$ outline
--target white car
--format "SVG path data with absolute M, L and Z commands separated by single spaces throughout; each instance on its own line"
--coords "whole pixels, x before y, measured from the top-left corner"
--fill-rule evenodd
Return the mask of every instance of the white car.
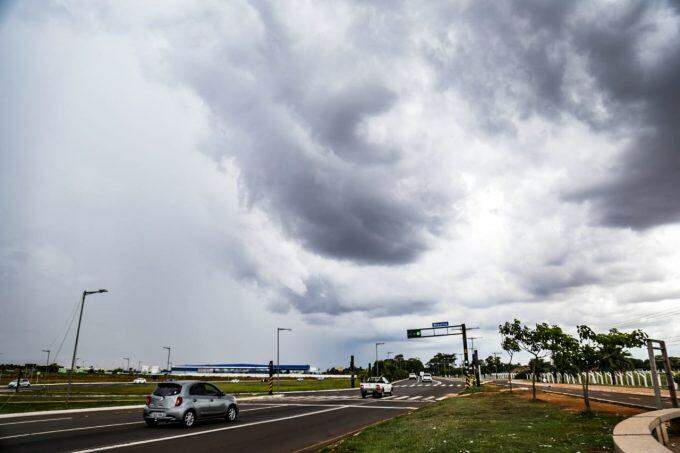
M 29 388 L 31 385 L 28 379 L 22 378 L 20 381 L 19 387 L 22 388 Z M 9 381 L 8 388 L 12 389 L 16 389 L 17 387 L 17 380 L 14 380 L 10 382 Z
M 429 373 L 424 373 L 422 377 L 422 382 L 432 382 L 433 380 L 432 375 Z
M 360 384 L 360 389 L 362 398 L 366 398 L 367 395 L 370 394 L 375 397 L 381 397 L 385 395 L 393 396 L 393 387 L 387 378 L 380 376 L 382 377 L 371 377 L 365 382 Z
M 136 377 L 133 381 L 134 384 L 143 384 L 147 383 L 147 380 L 145 378 L 139 377 L 137 379 Z
M 411 380 L 417 380 L 417 375 L 414 373 L 409 373 L 408 379 Z

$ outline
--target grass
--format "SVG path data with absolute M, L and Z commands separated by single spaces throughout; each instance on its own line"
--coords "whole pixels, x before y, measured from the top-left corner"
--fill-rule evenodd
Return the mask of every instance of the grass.
M 79 386 L 72 386 L 70 408 L 111 406 L 129 404 L 143 404 L 146 396 L 154 390 L 156 384 L 130 384 L 126 383 L 118 385 L 114 384 Z M 22 391 L 17 394 L 13 393 L 0 394 L 0 413 L 6 413 L 66 409 L 65 401 L 66 389 L 56 389 L 48 387 L 44 389 L 35 386 L 29 391 Z M 301 391 L 349 388 L 349 379 L 308 379 L 301 381 L 290 379 L 281 379 L 279 388 L 275 385 L 274 389 L 282 391 Z M 233 394 L 260 394 L 268 392 L 268 383 L 257 380 L 247 380 L 236 383 L 221 381 L 212 381 L 216 386 L 226 393 Z
M 325 449 L 328 452 L 382 452 L 386 451 L 467 452 L 571 452 L 614 451 L 611 435 L 613 427 L 623 418 L 609 414 L 585 415 L 579 412 L 565 411 L 554 405 L 542 402 L 536 402 L 508 392 L 500 392 L 488 389 L 463 397 L 451 398 L 407 414 L 367 428 L 359 433 Z

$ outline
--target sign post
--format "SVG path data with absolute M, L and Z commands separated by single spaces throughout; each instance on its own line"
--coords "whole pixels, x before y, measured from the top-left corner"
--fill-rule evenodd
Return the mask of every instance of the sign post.
M 450 325 L 448 321 L 443 321 L 441 322 L 433 322 L 432 327 L 416 329 L 407 329 L 407 339 L 422 338 L 428 338 L 444 336 L 458 335 L 462 335 L 463 345 L 463 360 L 464 358 L 463 368 L 467 387 L 472 386 L 470 376 L 475 374 L 474 370 L 470 370 L 470 365 L 467 341 L 467 330 L 475 329 L 477 328 L 467 328 L 465 324 L 454 325 Z

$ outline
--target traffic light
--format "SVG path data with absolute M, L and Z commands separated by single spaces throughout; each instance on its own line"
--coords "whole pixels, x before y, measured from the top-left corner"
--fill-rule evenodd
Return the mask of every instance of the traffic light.
M 421 329 L 411 329 L 407 330 L 407 338 L 420 338 L 421 336 Z
M 271 378 L 274 374 L 274 370 L 273 361 L 270 361 L 268 367 L 269 378 L 270 376 Z

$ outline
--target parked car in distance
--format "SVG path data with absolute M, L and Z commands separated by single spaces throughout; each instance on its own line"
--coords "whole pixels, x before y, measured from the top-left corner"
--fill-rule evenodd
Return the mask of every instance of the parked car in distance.
M 393 396 L 393 390 L 392 385 L 387 378 L 382 376 L 378 377 L 371 377 L 365 382 L 360 384 L 360 389 L 362 398 L 366 398 L 367 395 L 370 394 L 375 397 L 381 397 L 385 395 Z
M 408 379 L 411 380 L 417 380 L 417 375 L 414 373 L 409 373 Z
M 142 384 L 147 383 L 147 381 L 146 379 L 141 377 L 138 377 L 133 380 L 134 385 L 135 384 Z
M 148 426 L 155 426 L 161 423 L 180 423 L 187 428 L 193 427 L 199 420 L 211 418 L 224 418 L 229 422 L 235 422 L 238 415 L 238 407 L 234 395 L 227 395 L 212 384 L 201 381 L 175 381 L 159 383 L 153 393 L 146 398 L 146 405 L 143 411 L 143 417 Z
M 22 388 L 29 388 L 31 385 L 28 379 L 24 378 L 23 377 L 20 381 L 19 387 Z M 12 381 L 8 383 L 8 388 L 12 389 L 16 389 L 17 387 L 17 380 Z
M 424 373 L 422 377 L 422 382 L 432 382 L 433 380 L 432 375 L 429 373 Z

